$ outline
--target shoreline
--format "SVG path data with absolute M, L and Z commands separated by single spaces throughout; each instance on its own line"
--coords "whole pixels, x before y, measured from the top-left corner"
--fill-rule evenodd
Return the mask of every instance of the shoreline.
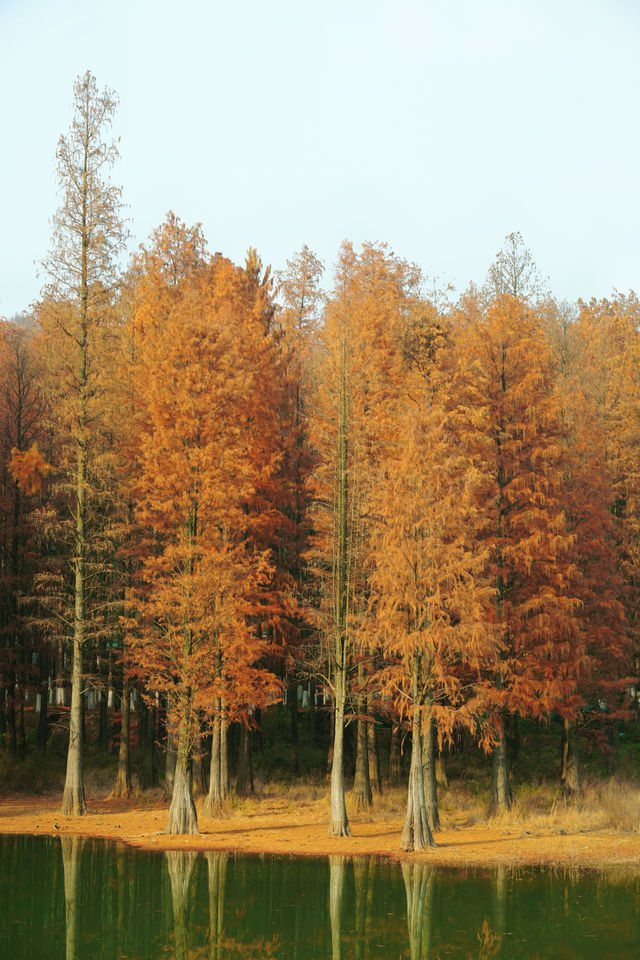
M 441 867 L 555 867 L 593 870 L 613 867 L 640 868 L 640 834 L 602 830 L 565 832 L 550 828 L 531 831 L 498 824 L 465 825 L 448 822 L 434 834 L 436 848 L 410 854 L 399 849 L 403 819 L 371 816 L 350 817 L 352 837 L 330 837 L 327 832 L 328 806 L 325 801 L 295 803 L 256 801 L 250 813 L 232 811 L 225 819 L 199 817 L 200 834 L 184 836 L 164 834 L 169 806 L 162 800 L 93 798 L 88 800 L 89 812 L 81 817 L 64 817 L 59 811 L 59 797 L 23 798 L 0 797 L 0 834 L 46 836 L 75 835 L 124 843 L 137 849 L 163 851 L 167 850 L 224 851 L 235 854 L 317 857 L 336 856 L 374 856 L 397 861 L 422 860 Z

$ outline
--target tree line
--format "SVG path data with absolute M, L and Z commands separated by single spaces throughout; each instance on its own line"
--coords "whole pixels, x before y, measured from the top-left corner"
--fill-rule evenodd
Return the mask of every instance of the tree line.
M 564 729 L 563 776 L 568 790 L 580 790 L 577 728 L 586 711 L 596 709 L 614 723 L 635 708 L 639 571 L 639 307 L 635 294 L 570 306 L 553 299 L 518 233 L 508 236 L 482 287 L 470 287 L 457 301 L 430 287 L 420 270 L 382 244 L 343 245 L 328 283 L 322 262 L 305 246 L 274 276 L 251 247 L 242 266 L 208 249 L 202 230 L 170 214 L 120 270 L 126 234 L 120 190 L 109 178 L 118 150 L 108 135 L 117 100 L 87 72 L 74 86 L 74 122 L 56 149 L 62 204 L 55 216 L 42 298 L 19 323 L 4 323 L 0 342 L 2 467 L 0 564 L 3 604 L 0 723 L 15 756 L 23 748 L 25 690 L 40 694 L 40 748 L 46 747 L 48 688 L 60 705 L 70 679 L 69 741 L 63 813 L 84 813 L 83 746 L 87 690 L 100 691 L 100 735 L 106 737 L 107 688 L 116 686 L 122 705 L 116 794 L 130 794 L 130 696 L 138 691 L 141 724 L 161 725 L 171 792 L 168 832 L 198 831 L 191 781 L 205 744 L 211 760 L 204 814 L 221 814 L 229 788 L 228 730 L 239 722 L 244 759 L 259 712 L 287 696 L 297 709 L 296 684 L 310 677 L 329 695 L 332 725 L 330 834 L 350 834 L 345 802 L 344 735 L 347 719 L 357 725 L 354 809 L 370 806 L 377 785 L 374 716 L 412 734 L 404 849 L 430 846 L 438 819 L 435 754 L 461 728 L 492 754 L 491 810 L 505 809 L 512 802 L 507 739 L 517 717 L 560 718 Z

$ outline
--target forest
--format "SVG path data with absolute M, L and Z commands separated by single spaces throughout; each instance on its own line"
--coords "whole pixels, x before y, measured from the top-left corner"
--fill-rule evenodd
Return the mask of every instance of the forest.
M 252 792 L 254 756 L 269 736 L 274 776 L 327 775 L 331 835 L 349 836 L 346 790 L 354 811 L 368 810 L 388 779 L 408 789 L 402 849 L 429 848 L 439 823 L 437 769 L 454 752 L 486 755 L 490 815 L 513 803 L 511 764 L 523 726 L 534 736 L 558 730 L 559 763 L 539 776 L 557 777 L 568 798 L 582 791 L 581 745 L 614 757 L 622 743 L 638 741 L 638 621 L 640 582 L 640 306 L 634 292 L 572 305 L 554 299 L 519 233 L 509 234 L 481 286 L 470 285 L 457 299 L 383 243 L 343 244 L 329 270 L 306 245 L 274 274 L 251 246 L 242 265 L 209 248 L 201 227 L 170 214 L 126 261 L 127 225 L 121 190 L 110 178 L 119 151 L 109 135 L 117 99 L 87 72 L 75 84 L 73 123 L 56 148 L 61 205 L 54 218 L 41 298 L 26 313 L 0 324 L 0 768 L 3 778 L 26 759 L 57 750 L 66 767 L 62 812 L 77 815 L 86 811 L 84 763 L 88 749 L 114 756 L 113 796 L 160 784 L 169 802 L 168 833 L 197 833 L 196 791 L 208 816 L 224 816 L 230 792 Z

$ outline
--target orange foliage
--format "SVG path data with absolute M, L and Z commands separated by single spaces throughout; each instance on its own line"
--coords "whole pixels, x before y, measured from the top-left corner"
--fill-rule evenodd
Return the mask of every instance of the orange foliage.
M 35 441 L 28 450 L 21 452 L 16 447 L 12 448 L 9 463 L 9 469 L 14 480 L 24 491 L 30 495 L 36 494 L 41 490 L 47 475 L 52 469 L 40 452 Z

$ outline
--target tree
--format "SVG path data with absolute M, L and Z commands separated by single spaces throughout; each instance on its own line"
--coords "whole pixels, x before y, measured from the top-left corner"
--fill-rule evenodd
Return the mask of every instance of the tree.
M 477 549 L 474 526 L 475 473 L 463 445 L 458 442 L 460 413 L 452 393 L 450 345 L 439 319 L 429 310 L 409 324 L 404 344 L 403 398 L 395 407 L 394 428 L 379 453 L 378 471 L 370 494 L 370 514 L 373 518 L 368 548 L 370 615 L 362 629 L 365 644 L 380 644 L 386 661 L 379 678 L 384 695 L 393 702 L 400 716 L 408 719 L 413 740 L 406 817 L 402 837 L 402 849 L 419 850 L 434 844 L 430 826 L 438 819 L 434 796 L 425 797 L 422 742 L 424 734 L 431 738 L 435 716 L 441 732 L 450 735 L 456 722 L 475 729 L 478 713 L 487 706 L 481 695 L 480 673 L 496 655 L 486 623 L 487 590 L 481 579 L 485 551 Z
M 604 411 L 593 393 L 592 364 L 585 354 L 588 348 L 582 337 L 587 331 L 566 308 L 553 308 L 549 321 L 556 371 L 557 390 L 562 404 L 564 455 L 565 462 L 562 489 L 562 500 L 568 530 L 573 538 L 571 550 L 573 573 L 571 590 L 579 601 L 573 626 L 558 649 L 557 685 L 561 693 L 553 707 L 563 722 L 561 777 L 566 795 L 579 795 L 582 789 L 578 745 L 579 724 L 585 722 L 587 715 L 584 709 L 589 704 L 607 704 L 607 718 L 610 722 L 622 715 L 623 688 L 629 686 L 631 666 L 629 632 L 622 601 L 625 593 L 621 572 L 621 556 L 618 548 L 623 536 L 620 520 L 612 510 L 614 481 L 612 467 L 607 457 L 607 431 Z M 590 328 L 589 335 L 597 341 L 597 332 Z
M 82 697 L 85 645 L 89 637 L 89 612 L 87 608 L 89 532 L 89 476 L 94 464 L 96 439 L 104 406 L 99 383 L 105 372 L 98 355 L 109 325 L 110 291 L 115 278 L 116 260 L 126 238 L 121 213 L 121 189 L 110 182 L 107 173 L 119 155 L 115 141 L 105 142 L 118 101 L 110 90 L 98 91 L 94 76 L 89 71 L 74 84 L 74 115 L 68 135 L 60 137 L 57 148 L 58 180 L 64 201 L 53 218 L 53 246 L 44 266 L 49 278 L 47 303 L 39 313 L 52 356 L 62 360 L 61 407 L 58 418 L 67 446 L 67 470 L 70 482 L 68 512 L 73 524 L 72 562 L 74 571 L 72 627 L 73 662 L 69 744 L 62 812 L 79 816 L 86 810 L 82 764 Z
M 119 352 L 116 376 L 110 386 L 110 392 L 114 398 L 112 424 L 114 439 L 114 518 L 112 530 L 118 545 L 120 591 L 122 598 L 133 589 L 138 559 L 135 517 L 135 491 L 139 463 L 131 438 L 138 435 L 143 426 L 137 420 L 139 409 L 138 397 L 145 389 L 144 377 L 135 377 L 140 363 L 140 347 L 144 332 L 144 305 L 153 302 L 154 322 L 161 324 L 181 296 L 185 281 L 202 272 L 208 260 L 205 240 L 199 224 L 189 227 L 170 211 L 161 225 L 153 232 L 148 247 L 142 246 L 132 259 L 121 286 L 119 304 L 122 319 L 117 338 Z M 131 789 L 130 764 L 130 695 L 134 684 L 126 649 L 126 633 L 120 629 L 118 636 L 122 677 L 122 706 L 117 778 L 113 790 L 113 796 L 128 796 Z M 171 777 L 171 742 L 171 737 L 167 745 L 167 765 Z M 138 693 L 143 694 L 145 684 L 141 679 Z M 139 704 L 144 708 L 144 699 L 141 694 Z
M 514 297 L 526 298 L 530 296 L 538 297 L 543 295 L 543 280 L 540 275 L 530 250 L 525 245 L 520 232 L 513 232 L 505 237 L 504 245 L 498 253 L 495 262 L 488 270 L 488 285 L 493 296 L 508 295 Z
M 458 322 L 459 405 L 466 411 L 467 427 L 461 437 L 479 479 L 475 508 L 478 516 L 478 546 L 487 551 L 488 561 L 482 578 L 492 591 L 490 626 L 500 653 L 491 696 L 496 727 L 490 810 L 504 809 L 512 803 L 507 757 L 506 724 L 509 714 L 519 713 L 540 717 L 548 713 L 559 691 L 557 665 L 560 648 L 574 628 L 577 600 L 572 590 L 571 535 L 566 526 L 562 494 L 564 463 L 561 405 L 553 383 L 551 353 L 543 319 L 518 298 L 502 295 L 495 298 L 484 312 L 471 302 Z
M 254 398 L 261 369 L 257 363 L 264 334 L 252 314 L 242 314 L 244 275 L 220 256 L 187 277 L 167 296 L 159 298 L 151 285 L 135 316 L 140 338 L 136 367 L 138 419 L 138 478 L 134 489 L 140 571 L 128 625 L 128 646 L 139 674 L 145 676 L 148 687 L 166 697 L 170 726 L 177 736 L 177 758 L 167 832 L 174 833 L 198 832 L 191 787 L 191 759 L 199 737 L 202 712 L 214 718 L 214 730 L 250 703 L 258 705 L 275 694 L 274 677 L 253 665 L 268 649 L 261 628 L 266 619 L 255 617 L 263 586 L 272 579 L 268 554 L 255 550 L 247 535 L 254 512 L 253 492 L 267 481 L 271 465 L 261 457 L 256 431 L 260 421 Z
M 393 369 L 401 357 L 395 342 L 407 301 L 418 281 L 417 269 L 390 253 L 384 246 L 364 245 L 359 256 L 350 244 L 342 245 L 334 289 L 327 302 L 319 348 L 318 381 L 313 400 L 312 438 L 318 457 L 313 479 L 315 496 L 313 561 L 324 595 L 320 605 L 319 623 L 328 656 L 328 681 L 333 693 L 335 715 L 331 777 L 331 818 L 329 830 L 332 835 L 350 835 L 344 795 L 344 726 L 350 674 L 354 664 L 355 637 L 366 608 L 366 580 L 367 498 L 376 459 L 379 432 L 388 426 L 387 417 L 397 390 L 398 379 Z M 370 800 L 366 739 L 360 735 L 354 790 L 356 808 Z M 356 710 L 360 723 L 364 723 L 365 690 L 358 684 Z

